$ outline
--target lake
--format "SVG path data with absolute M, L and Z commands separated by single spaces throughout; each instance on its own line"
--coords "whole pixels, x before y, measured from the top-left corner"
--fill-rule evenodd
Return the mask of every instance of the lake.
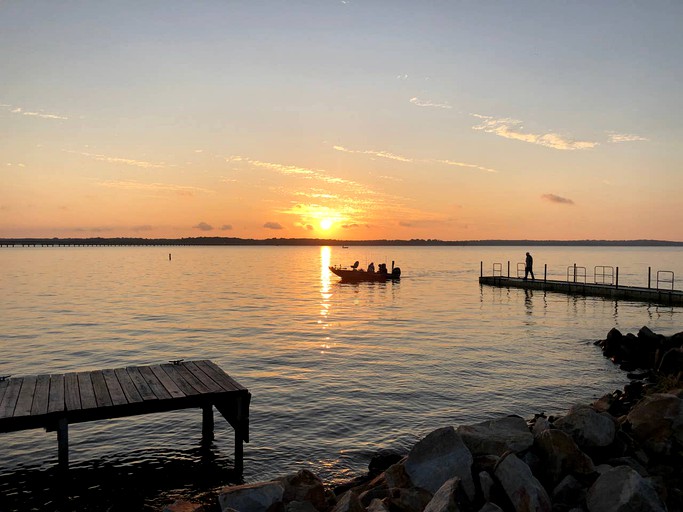
M 537 279 L 547 264 L 549 279 L 565 279 L 568 266 L 586 266 L 589 282 L 595 266 L 619 266 L 619 284 L 647 287 L 648 267 L 683 276 L 683 248 L 585 247 L 266 247 L 238 246 L 234 247 L 59 247 L 0 248 L 0 299 L 3 328 L 0 375 L 23 375 L 163 363 L 176 359 L 211 359 L 252 392 L 250 442 L 245 447 L 244 481 L 253 482 L 308 468 L 332 484 L 366 472 L 370 458 L 380 450 L 407 451 L 418 439 L 438 427 L 472 423 L 507 414 L 558 413 L 577 402 L 588 402 L 627 383 L 626 375 L 602 356 L 594 341 L 604 338 L 612 327 L 635 333 L 643 326 L 667 335 L 683 330 L 683 308 L 478 285 L 480 266 L 490 275 L 493 263 L 510 264 L 513 275 L 527 250 L 533 254 Z M 0 434 L 0 510 L 64 507 L 121 510 L 158 506 L 179 497 L 191 497 L 232 480 L 233 432 L 216 412 L 216 438 L 209 450 L 200 448 L 201 411 L 190 410 L 74 425 L 70 427 L 71 480 L 66 487 L 56 483 L 56 433 L 37 430 Z M 344 284 L 326 268 L 332 264 L 350 265 L 357 259 L 362 266 L 394 261 L 402 270 L 401 282 Z M 147 481 L 140 492 L 129 489 Z

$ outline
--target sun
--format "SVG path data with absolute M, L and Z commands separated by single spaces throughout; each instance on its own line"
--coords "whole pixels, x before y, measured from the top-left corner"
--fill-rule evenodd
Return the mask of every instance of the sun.
M 325 231 L 330 229 L 331 228 L 333 224 L 333 220 L 329 218 L 324 218 L 320 220 L 320 228 Z

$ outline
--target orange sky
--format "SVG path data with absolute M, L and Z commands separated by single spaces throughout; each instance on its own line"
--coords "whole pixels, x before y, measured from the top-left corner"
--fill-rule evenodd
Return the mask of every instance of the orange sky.
M 657 9 L 611 1 L 597 5 L 482 4 L 417 6 L 400 2 L 373 6 L 351 1 L 324 3 L 165 3 L 163 11 L 133 2 L 54 5 L 42 2 L 0 2 L 0 237 L 153 237 L 224 236 L 249 238 L 312 237 L 351 239 L 654 239 L 683 240 L 681 117 L 683 107 L 679 87 L 683 80 L 680 52 L 683 42 L 676 20 L 683 19 L 683 5 L 662 3 Z

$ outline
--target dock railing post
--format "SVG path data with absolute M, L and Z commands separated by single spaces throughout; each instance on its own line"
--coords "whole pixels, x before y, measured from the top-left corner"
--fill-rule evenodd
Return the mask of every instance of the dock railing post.
M 618 289 L 619 287 L 619 268 L 617 265 L 616 270 L 616 281 L 615 288 Z
M 510 262 L 508 259 L 507 264 L 507 276 L 509 279 L 510 275 Z
M 651 287 L 651 267 L 648 267 L 648 289 L 652 288 Z
M 573 268 L 573 282 L 576 283 L 576 272 L 577 268 L 576 263 L 574 263 Z
M 548 281 L 547 280 L 547 264 L 544 264 L 544 282 Z
M 214 423 L 213 404 L 206 404 L 202 406 L 202 441 L 205 443 L 213 441 L 214 437 Z
M 480 261 L 480 277 L 483 277 L 483 261 Z

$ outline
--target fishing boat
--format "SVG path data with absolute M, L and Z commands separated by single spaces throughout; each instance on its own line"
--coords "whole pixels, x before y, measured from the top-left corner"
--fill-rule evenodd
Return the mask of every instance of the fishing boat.
M 396 280 L 400 279 L 401 269 L 394 266 L 394 261 L 392 264 L 391 272 L 386 271 L 386 264 L 380 264 L 378 271 L 358 269 L 358 262 L 356 262 L 350 267 L 332 266 L 328 267 L 330 271 L 341 278 L 341 282 L 353 283 L 358 282 L 385 282 L 388 280 Z

